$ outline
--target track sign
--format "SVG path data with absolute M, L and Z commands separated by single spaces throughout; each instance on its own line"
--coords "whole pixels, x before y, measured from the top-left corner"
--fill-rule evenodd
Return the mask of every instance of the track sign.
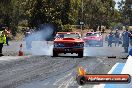
M 84 25 L 84 22 L 80 22 L 80 25 Z

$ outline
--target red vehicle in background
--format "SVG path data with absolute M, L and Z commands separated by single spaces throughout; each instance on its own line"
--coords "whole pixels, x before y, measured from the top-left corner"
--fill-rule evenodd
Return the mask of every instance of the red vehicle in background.
M 87 32 L 86 35 L 85 35 L 83 40 L 84 40 L 87 47 L 87 45 L 90 46 L 98 46 L 103 47 L 103 37 L 101 33 L 99 32 Z
M 53 52 L 53 56 L 58 56 L 59 53 L 65 53 L 63 54 L 69 53 L 74 54 L 72 53 L 77 53 L 79 57 L 83 57 L 84 46 L 84 42 L 82 38 L 81 37 L 80 33 L 76 32 L 58 32 L 56 35 L 54 42 Z

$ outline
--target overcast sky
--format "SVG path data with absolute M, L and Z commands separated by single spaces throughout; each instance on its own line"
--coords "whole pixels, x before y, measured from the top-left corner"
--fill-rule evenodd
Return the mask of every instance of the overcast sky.
M 118 4 L 116 4 L 115 7 L 117 10 L 118 8 Z M 115 0 L 116 2 L 116 3 L 120 1 L 122 0 Z

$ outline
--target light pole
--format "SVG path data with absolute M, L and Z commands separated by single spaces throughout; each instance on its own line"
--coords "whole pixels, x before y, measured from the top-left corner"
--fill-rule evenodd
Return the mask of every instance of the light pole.
M 84 22 L 83 21 L 83 8 L 84 4 L 83 6 L 83 0 L 81 0 L 81 23 L 80 21 L 81 29 L 81 34 L 82 34 Z
M 83 8 L 84 4 L 83 6 L 83 0 L 81 2 L 81 16 L 82 14 L 81 18 L 82 17 L 81 19 L 83 20 Z

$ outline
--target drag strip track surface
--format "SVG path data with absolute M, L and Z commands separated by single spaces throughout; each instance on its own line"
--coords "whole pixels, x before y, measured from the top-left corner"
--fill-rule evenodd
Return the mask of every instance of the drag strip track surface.
M 86 72 L 96 74 L 101 73 L 99 74 L 107 73 L 116 62 L 124 62 L 127 60 L 123 60 L 119 58 L 111 58 L 109 59 L 105 57 L 86 57 L 82 58 L 66 57 L 53 57 L 55 58 L 48 56 L 29 56 L 31 57 L 26 57 L 15 60 L 9 61 L 0 61 L 0 88 L 77 88 L 81 87 L 76 83 L 75 76 L 76 78 L 77 69 L 79 66 L 83 66 L 88 71 Z M 88 86 L 84 86 L 84 88 L 90 88 L 94 85 L 86 85 Z

